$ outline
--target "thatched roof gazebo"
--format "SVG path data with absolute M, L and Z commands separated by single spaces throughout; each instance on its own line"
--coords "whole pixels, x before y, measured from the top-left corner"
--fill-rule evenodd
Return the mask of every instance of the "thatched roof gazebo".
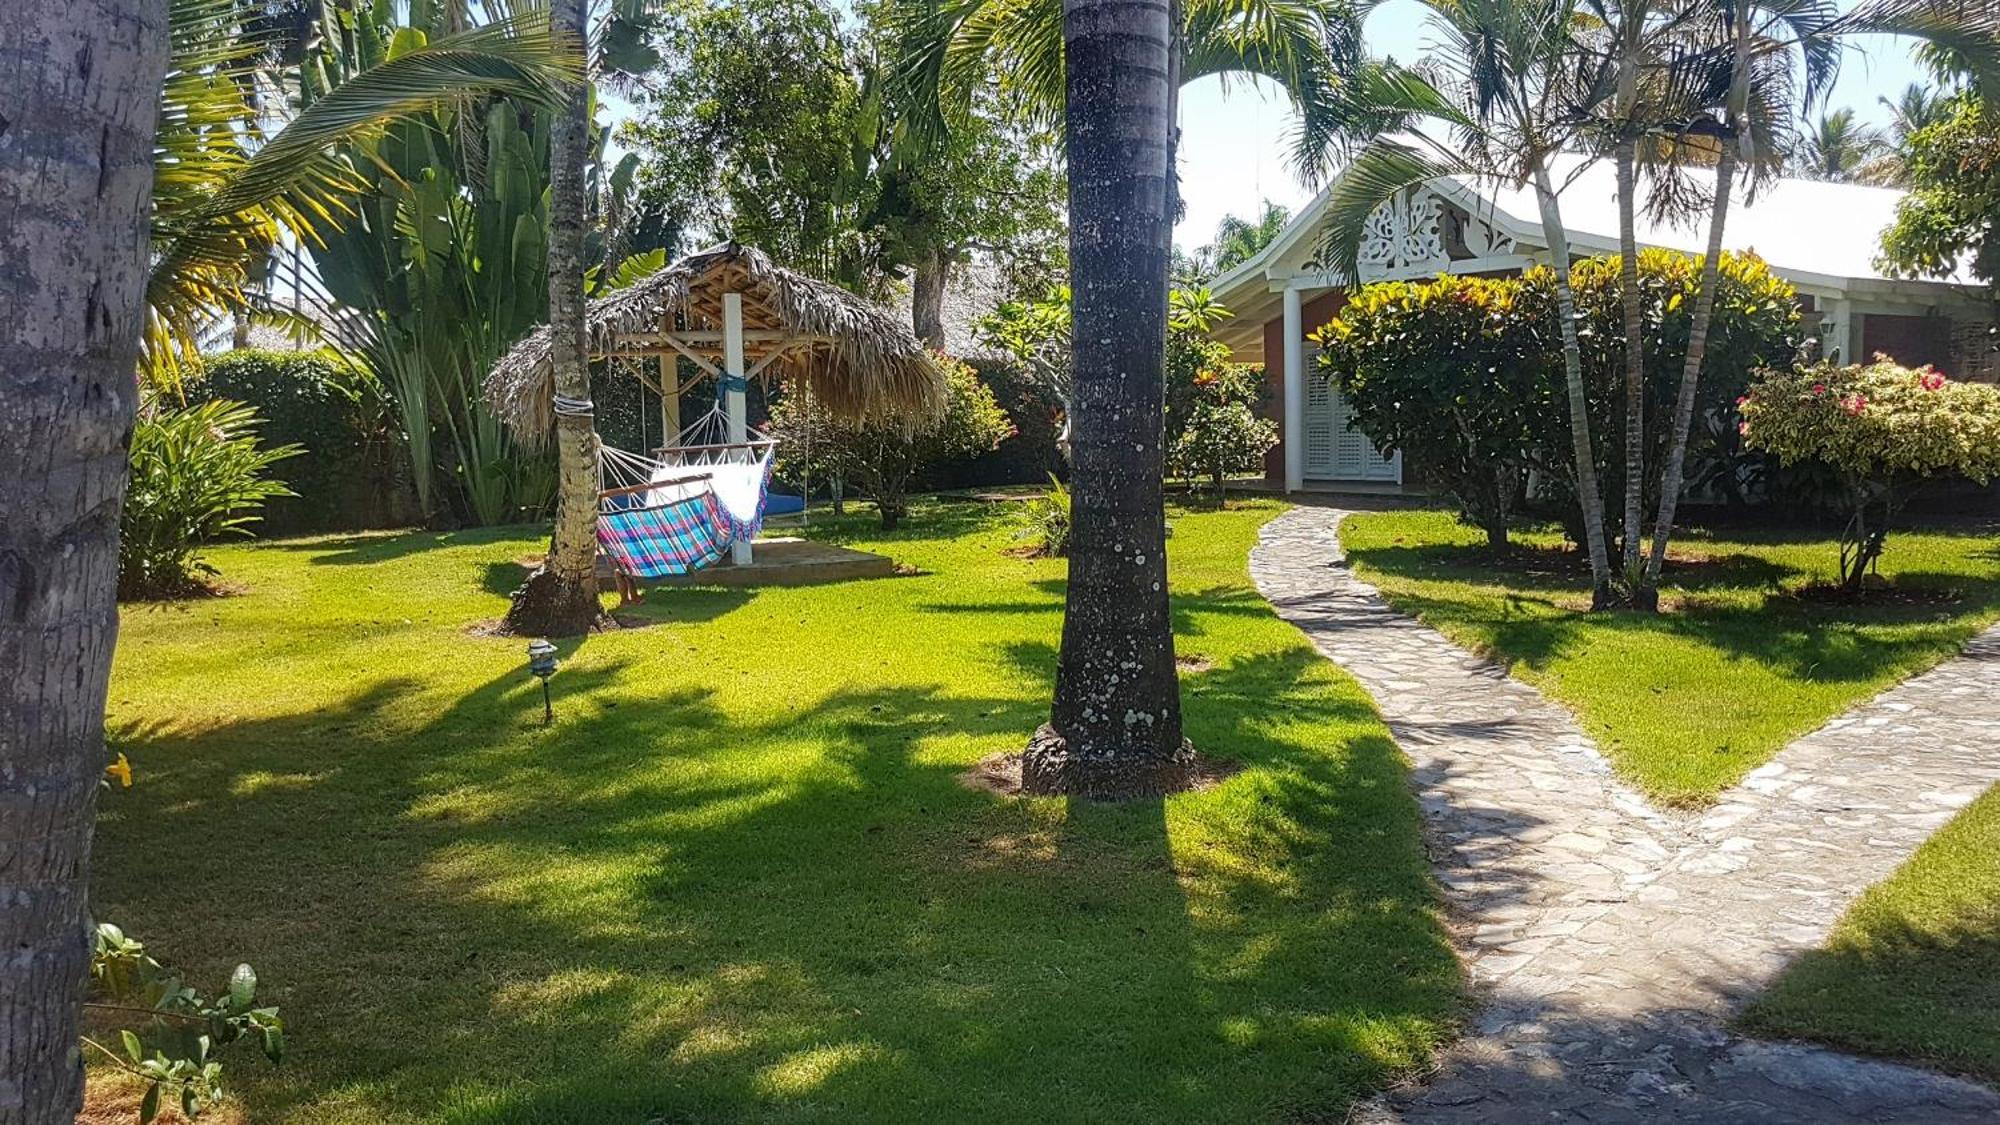
M 587 303 L 587 344 L 594 358 L 657 358 L 662 362 L 617 364 L 661 395 L 664 416 L 681 391 L 675 359 L 686 358 L 699 372 L 696 378 L 717 377 L 730 413 L 730 441 L 743 441 L 743 394 L 724 374 L 800 384 L 833 413 L 847 418 L 909 418 L 942 413 L 945 391 L 943 373 L 904 320 L 848 291 L 780 266 L 756 248 L 729 243 L 688 256 L 630 286 Z M 519 440 L 535 446 L 549 440 L 554 423 L 550 333 L 545 326 L 522 340 L 499 362 L 483 387 L 488 402 Z M 678 431 L 677 405 L 666 432 L 669 445 Z

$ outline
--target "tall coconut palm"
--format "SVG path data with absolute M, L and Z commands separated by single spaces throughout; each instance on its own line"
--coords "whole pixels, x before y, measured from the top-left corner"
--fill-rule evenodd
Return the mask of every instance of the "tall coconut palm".
M 1346 0 L 915 0 L 907 9 L 902 80 L 923 93 L 912 101 L 939 106 L 942 125 L 995 73 L 1002 91 L 1032 121 L 1064 125 L 1070 185 L 1075 403 L 1070 432 L 1075 520 L 1062 644 L 1050 723 L 1037 732 L 1024 759 L 1023 784 L 1033 791 L 1118 796 L 1171 789 L 1186 781 L 1191 755 L 1183 737 L 1165 586 L 1162 431 L 1164 339 L 1172 218 L 1178 207 L 1174 183 L 1177 92 L 1181 83 L 1208 75 L 1253 74 L 1271 78 L 1288 91 L 1305 113 L 1297 151 L 1307 161 L 1320 161 L 1345 120 L 1337 91 L 1359 47 L 1359 19 Z
M 1591 565 L 1594 609 L 1611 604 L 1613 588 L 1577 332 L 1575 300 L 1569 279 L 1570 257 L 1552 166 L 1554 157 L 1577 144 L 1583 121 L 1575 112 L 1580 84 L 1590 79 L 1571 38 L 1577 10 L 1574 0 L 1425 0 L 1436 41 L 1425 62 L 1427 76 L 1383 63 L 1363 69 L 1343 94 L 1357 105 L 1356 114 L 1408 120 L 1414 131 L 1375 139 L 1356 155 L 1330 193 L 1322 256 L 1350 278 L 1358 276 L 1358 257 L 1365 224 L 1375 208 L 1401 192 L 1442 177 L 1533 184 L 1553 274 L 1573 442 L 1572 481 L 1580 504 L 1586 551 Z
M 1859 121 L 1853 109 L 1843 107 L 1820 114 L 1792 154 L 1793 169 L 1800 177 L 1836 182 L 1854 182 L 1862 179 L 1870 166 L 1886 151 L 1887 141 L 1880 130 Z
M 595 569 L 595 520 L 600 479 L 590 393 L 584 302 L 585 165 L 589 157 L 590 89 L 578 82 L 552 122 L 549 150 L 550 170 L 547 269 L 559 490 L 551 546 L 542 563 L 513 595 L 505 624 L 516 633 L 567 636 L 585 633 L 601 616 Z M 551 0 L 550 25 L 560 44 L 581 62 L 588 25 L 588 0 Z
M 592 87 L 586 82 L 575 83 L 550 125 L 547 275 L 557 459 L 556 513 L 550 549 L 540 565 L 513 595 L 504 624 L 519 634 L 574 636 L 588 631 L 602 616 L 597 587 L 595 527 L 600 476 L 590 388 L 584 300 L 587 197 L 586 169 L 591 157 Z M 591 35 L 590 0 L 550 0 L 549 24 L 557 43 L 585 73 L 616 79 L 656 60 L 644 42 L 648 0 L 611 0 L 603 24 Z
M 1192 756 L 1183 735 L 1168 605 L 1162 484 L 1167 235 L 1171 225 L 1171 12 L 1168 0 L 1071 0 L 1065 5 L 1066 113 L 1074 302 L 1073 528 L 1066 608 L 1051 719 L 1037 732 L 1023 759 L 1023 786 L 1031 792 L 1113 798 L 1171 791 L 1187 783 Z
M 96 793 L 105 763 L 104 702 L 118 618 L 114 604 L 120 510 L 126 486 L 125 444 L 138 399 L 134 375 L 145 316 L 149 200 L 158 89 L 169 51 L 164 0 L 84 0 L 79 4 L 15 4 L 0 24 L 0 227 L 0 455 L 0 903 L 0 947 L 8 951 L 0 995 L 0 1125 L 67 1125 L 80 1109 L 83 1073 L 78 1048 L 78 1010 L 90 957 L 86 885 Z

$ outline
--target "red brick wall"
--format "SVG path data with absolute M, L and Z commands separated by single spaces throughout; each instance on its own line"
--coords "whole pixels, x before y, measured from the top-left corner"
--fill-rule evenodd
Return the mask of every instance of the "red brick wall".
M 1282 316 L 1264 322 L 1263 331 L 1263 347 L 1265 359 L 1265 379 L 1267 391 L 1260 414 L 1278 424 L 1281 440 L 1265 454 L 1265 473 L 1267 482 L 1276 488 L 1283 488 L 1285 459 L 1283 438 L 1284 396 L 1283 364 L 1284 360 L 1283 320 Z M 1333 318 L 1346 301 L 1344 290 L 1332 290 L 1302 302 L 1303 331 L 1310 334 Z M 1312 376 L 1315 360 L 1314 349 L 1308 343 L 1306 358 L 1308 377 Z

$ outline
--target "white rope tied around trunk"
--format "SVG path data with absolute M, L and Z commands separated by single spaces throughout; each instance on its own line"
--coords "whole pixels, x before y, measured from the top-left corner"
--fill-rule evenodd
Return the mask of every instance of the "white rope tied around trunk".
M 559 417 L 594 417 L 594 403 L 588 398 L 572 398 L 557 394 L 553 396 L 554 413 Z

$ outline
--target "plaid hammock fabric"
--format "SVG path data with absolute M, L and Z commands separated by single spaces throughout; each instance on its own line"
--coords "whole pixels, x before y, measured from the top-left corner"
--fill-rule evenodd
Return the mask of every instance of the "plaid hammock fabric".
M 732 543 L 732 524 L 711 491 L 703 491 L 698 495 L 659 506 L 643 506 L 600 512 L 596 533 L 601 549 L 627 574 L 641 578 L 658 578 L 683 575 L 715 563 Z

